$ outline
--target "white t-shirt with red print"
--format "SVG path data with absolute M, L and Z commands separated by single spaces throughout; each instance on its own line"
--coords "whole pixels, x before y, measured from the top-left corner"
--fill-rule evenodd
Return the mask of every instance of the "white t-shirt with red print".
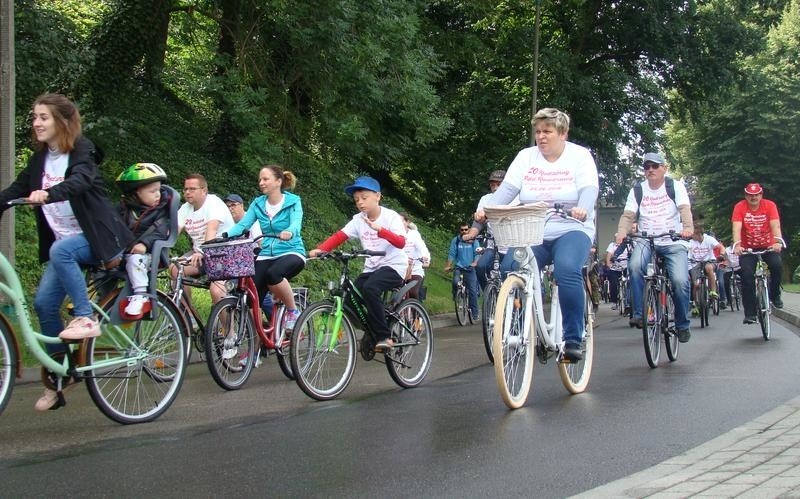
M 693 238 L 690 241 L 690 245 L 688 255 L 689 259 L 695 262 L 701 262 L 716 261 L 716 256 L 713 250 L 721 244 L 712 236 L 704 233 L 702 241 L 698 241 Z
M 359 238 L 363 249 L 374 251 L 384 251 L 386 256 L 373 256 L 366 259 L 363 272 L 367 273 L 375 271 L 380 267 L 388 266 L 395 270 L 401 278 L 405 277 L 408 264 L 408 257 L 404 249 L 395 247 L 388 241 L 378 236 L 377 232 L 366 223 L 364 213 L 358 213 L 343 227 L 342 232 L 350 239 Z M 406 231 L 403 219 L 397 212 L 381 205 L 380 214 L 374 222 L 389 231 L 405 237 Z
M 650 188 L 647 180 L 641 181 L 642 193 L 641 204 L 637 204 L 633 188 L 629 193 L 624 211 L 639 212 L 638 224 L 640 232 L 646 232 L 650 234 L 660 234 L 672 230 L 679 234 L 683 229 L 677 206 L 684 205 L 690 206 L 689 196 L 684 183 L 674 180 L 675 198 L 674 202 L 666 192 L 665 181 L 659 188 L 654 190 Z M 673 242 L 667 235 L 656 240 L 656 245 L 684 244 L 688 246 L 687 242 L 683 241 Z
M 742 222 L 741 241 L 741 247 L 751 249 L 763 249 L 772 245 L 775 241 L 770 226 L 770 220 L 779 220 L 779 215 L 776 204 L 770 200 L 762 199 L 759 204 L 757 210 L 750 210 L 747 201 L 743 200 L 737 203 L 734 207 L 732 218 L 733 222 Z
M 200 245 L 204 243 L 206 238 L 206 228 L 209 221 L 216 220 L 220 222 L 217 228 L 215 237 L 221 237 L 222 233 L 227 232 L 234 224 L 232 217 L 229 210 L 223 201 L 217 196 L 213 194 L 208 194 L 203 204 L 199 209 L 195 210 L 193 206 L 187 202 L 182 205 L 178 212 L 179 229 L 185 229 L 187 233 L 192 240 L 194 249 L 199 250 Z
M 524 204 L 529 204 L 544 201 L 551 205 L 555 203 L 561 203 L 566 211 L 577 205 L 579 193 L 585 187 L 600 188 L 596 164 L 588 149 L 570 142 L 566 142 L 564 150 L 558 159 L 553 162 L 546 160 L 537 147 L 526 148 L 519 152 L 507 171 L 504 182 L 519 188 L 519 201 Z M 544 240 L 553 240 L 579 227 L 574 222 L 554 217 L 547 222 L 544 233 Z M 594 239 L 595 227 L 595 214 L 594 210 L 580 228 L 590 239 Z

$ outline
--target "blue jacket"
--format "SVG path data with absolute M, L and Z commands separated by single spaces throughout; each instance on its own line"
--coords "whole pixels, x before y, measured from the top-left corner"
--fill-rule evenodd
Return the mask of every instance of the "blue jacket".
M 480 247 L 476 239 L 470 242 L 464 241 L 460 236 L 456 236 L 451 241 L 451 242 L 448 254 L 448 261 L 455 262 L 455 266 L 459 268 L 470 269 L 473 261 L 476 261 L 479 255 L 475 251 Z
M 258 197 L 251 202 L 243 218 L 228 231 L 228 236 L 234 237 L 240 235 L 251 227 L 257 219 L 263 234 L 276 236 L 283 231 L 288 231 L 292 233 L 292 238 L 287 241 L 267 237 L 262 240 L 262 248 L 258 256 L 275 257 L 290 253 L 295 253 L 305 257 L 306 251 L 300 234 L 302 225 L 303 211 L 300 197 L 288 191 L 284 191 L 284 204 L 278 213 L 271 220 L 267 215 L 266 210 L 267 196 L 263 195 Z

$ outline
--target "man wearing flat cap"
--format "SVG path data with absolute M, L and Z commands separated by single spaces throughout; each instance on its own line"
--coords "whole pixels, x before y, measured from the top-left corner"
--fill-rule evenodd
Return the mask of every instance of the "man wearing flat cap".
M 743 324 L 756 324 L 755 271 L 757 256 L 746 252 L 770 250 L 761 256 L 767 264 L 770 272 L 769 295 L 773 305 L 777 308 L 783 308 L 780 284 L 782 272 L 782 265 L 780 253 L 784 245 L 777 206 L 774 202 L 763 198 L 763 187 L 757 183 L 748 183 L 744 190 L 745 199 L 738 202 L 734 207 L 732 217 L 732 233 L 734 254 L 741 255 L 739 259 L 741 270 L 742 296 L 745 317 Z

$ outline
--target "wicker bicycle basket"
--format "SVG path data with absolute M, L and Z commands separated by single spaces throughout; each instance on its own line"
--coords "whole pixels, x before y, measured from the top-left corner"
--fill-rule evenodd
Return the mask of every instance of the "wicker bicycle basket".
M 542 244 L 544 235 L 545 215 L 549 205 L 543 201 L 538 203 L 518 206 L 488 206 L 484 208 L 484 212 L 493 232 L 496 241 L 499 245 L 510 247 L 532 246 Z

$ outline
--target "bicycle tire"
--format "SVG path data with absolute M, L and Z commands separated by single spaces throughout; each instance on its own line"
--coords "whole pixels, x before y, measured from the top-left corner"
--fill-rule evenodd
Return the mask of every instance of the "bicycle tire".
M 700 316 L 700 320 L 701 328 L 705 328 L 708 324 L 708 291 L 705 282 L 702 280 L 698 292 L 698 305 Z
M 758 321 L 761 328 L 763 340 L 770 341 L 770 315 L 768 293 L 764 280 L 758 279 L 756 285 L 756 291 L 758 311 L 757 310 Z
M 469 320 L 468 316 L 470 313 L 468 303 L 468 298 L 464 289 L 460 287 L 456 290 L 455 303 L 455 311 L 458 322 L 460 326 L 465 326 Z
M 511 409 L 516 409 L 525 404 L 533 379 L 533 365 L 535 357 L 534 349 L 535 343 L 533 323 L 528 326 L 529 331 L 523 331 L 525 309 L 532 309 L 532 297 L 525 294 L 525 284 L 521 277 L 512 274 L 503 283 L 498 294 L 495 315 L 495 326 L 493 334 L 493 351 L 495 358 L 494 366 L 496 382 L 504 403 Z
M 712 298 L 711 301 L 711 310 L 714 316 L 718 316 L 720 312 L 719 302 L 719 298 Z
M 662 320 L 662 331 L 664 336 L 665 348 L 668 359 L 672 362 L 677 361 L 679 350 L 679 344 L 675 323 L 675 309 L 674 302 L 670 288 L 666 288 L 666 297 L 665 302 L 666 306 Z
M 655 286 L 653 281 L 649 281 L 645 284 L 642 317 L 642 329 L 645 355 L 648 365 L 652 368 L 657 368 L 660 358 L 661 327 L 660 316 L 659 290 Z
M 105 297 L 100 307 L 106 312 L 100 321 L 101 335 L 82 342 L 80 357 L 82 366 L 122 358 L 129 358 L 138 352 L 145 353 L 144 359 L 133 359 L 115 366 L 99 367 L 85 372 L 85 380 L 90 397 L 101 412 L 114 421 L 124 424 L 142 423 L 155 420 L 169 408 L 177 396 L 184 378 L 186 362 L 185 351 L 185 333 L 180 313 L 171 300 L 159 291 L 153 307 L 158 309 L 156 318 L 152 320 L 140 320 L 114 325 L 109 324 L 106 318 L 111 307 L 115 305 L 118 291 Z
M 215 382 L 222 388 L 229 391 L 240 389 L 247 381 L 252 371 L 258 351 L 254 325 L 250 307 L 242 307 L 240 298 L 233 296 L 226 296 L 212 307 L 206 327 L 205 345 L 206 362 L 210 373 Z
M 488 282 L 486 288 L 483 293 L 484 298 L 483 300 L 482 321 L 483 338 L 485 350 L 490 363 L 494 364 L 494 359 L 492 351 L 492 340 L 494 328 L 494 319 L 495 309 L 499 288 L 495 282 Z
M 426 376 L 431 366 L 434 346 L 433 330 L 429 315 L 419 300 L 411 298 L 403 301 L 397 306 L 395 314 L 399 320 L 391 318 L 389 324 L 392 339 L 397 345 L 385 353 L 386 366 L 390 376 L 396 384 L 404 388 L 411 388 L 420 384 Z
M 18 358 L 12 331 L 4 317 L 0 317 L 0 414 L 2 414 L 11 397 L 15 383 L 16 378 Z
M 591 376 L 593 364 L 593 329 L 595 320 L 593 306 L 590 294 L 586 291 L 586 297 L 584 319 L 585 332 L 582 341 L 582 347 L 583 359 L 577 362 L 570 362 L 562 361 L 558 363 L 559 373 L 563 384 L 568 391 L 572 394 L 582 393 L 588 385 Z
M 740 283 L 737 282 L 733 287 L 733 291 L 735 298 L 736 311 L 740 311 L 741 305 L 741 290 Z
M 345 313 L 342 317 L 339 330 L 333 331 L 336 307 L 334 301 L 326 299 L 309 305 L 301 314 L 293 331 L 290 352 L 291 365 L 295 376 L 295 381 L 303 392 L 310 397 L 317 400 L 329 400 L 335 398 L 345 390 L 352 378 L 356 363 L 356 336 L 352 323 Z M 330 341 L 336 335 L 336 343 L 331 348 Z
M 618 289 L 617 306 L 618 314 L 621 316 L 625 314 L 625 297 L 627 293 L 627 287 L 622 280 L 619 282 Z

